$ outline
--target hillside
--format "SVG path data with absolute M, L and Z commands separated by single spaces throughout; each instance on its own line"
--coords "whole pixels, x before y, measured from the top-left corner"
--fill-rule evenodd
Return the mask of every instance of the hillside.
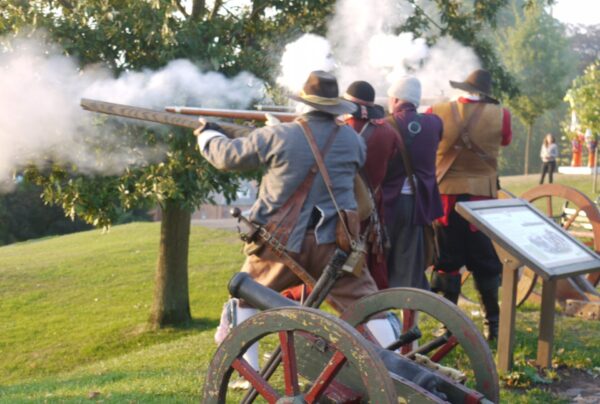
M 0 358 L 1 399 L 11 397 L 15 389 L 22 392 L 17 397 L 43 398 L 48 391 L 69 389 L 68 396 L 87 394 L 88 384 L 97 388 L 108 381 L 131 388 L 135 385 L 121 366 L 131 369 L 137 358 L 141 367 L 133 373 L 147 384 L 155 384 L 155 394 L 163 391 L 168 383 L 152 381 L 152 371 L 159 380 L 165 376 L 163 368 L 170 366 L 190 377 L 190 367 L 195 370 L 196 376 L 190 379 L 188 390 L 192 394 L 198 394 L 198 378 L 213 349 L 212 332 L 217 323 L 222 303 L 227 297 L 226 285 L 229 278 L 239 267 L 242 257 L 239 241 L 234 233 L 197 227 L 192 228 L 190 263 L 190 302 L 194 322 L 184 329 L 168 329 L 155 332 L 147 330 L 145 325 L 152 299 L 154 273 L 159 235 L 159 224 L 144 223 L 116 226 L 105 234 L 98 230 L 18 244 L 0 248 Z M 23 381 L 72 371 L 77 368 L 76 377 L 67 376 L 38 384 Z M 125 355 L 119 365 L 113 366 L 121 355 Z M 181 391 L 173 384 L 167 390 Z M 196 355 L 204 355 L 200 363 Z M 114 369 L 105 373 L 107 366 Z
M 145 328 L 152 299 L 154 273 L 159 235 L 159 223 L 139 223 L 113 227 L 107 234 L 97 230 L 0 247 L 0 402 L 81 402 L 93 398 L 107 402 L 197 402 L 208 363 L 215 348 L 213 337 L 223 303 L 227 297 L 226 284 L 231 275 L 237 271 L 243 259 L 236 233 L 192 226 L 190 262 L 190 299 L 193 321 L 188 327 L 155 331 Z M 528 304 L 517 317 L 516 371 L 504 378 L 513 385 L 530 387 L 526 390 L 502 390 L 505 402 L 558 402 L 555 394 L 531 385 L 536 380 L 527 359 L 534 359 L 538 310 Z M 558 365 L 590 371 L 600 366 L 600 356 L 594 346 L 600 331 L 600 324 L 558 316 L 556 323 L 556 360 Z

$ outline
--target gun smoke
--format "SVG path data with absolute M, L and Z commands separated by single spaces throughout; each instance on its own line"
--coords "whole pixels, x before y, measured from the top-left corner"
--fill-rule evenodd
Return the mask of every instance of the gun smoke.
M 253 101 L 264 97 L 264 84 L 249 73 L 244 72 L 231 79 L 215 72 L 205 72 L 188 60 L 175 60 L 157 71 L 126 72 L 115 78 L 108 70 L 98 66 L 79 67 L 75 58 L 64 56 L 63 50 L 45 43 L 41 38 L 0 39 L 0 78 L 0 187 L 1 192 L 14 184 L 13 174 L 30 163 L 43 167 L 50 162 L 74 166 L 80 172 L 92 175 L 118 174 L 131 165 L 146 164 L 164 159 L 165 148 L 130 144 L 117 136 L 112 125 L 97 125 L 98 115 L 80 110 L 79 101 L 82 97 L 161 110 L 166 105 L 181 104 L 215 108 L 245 108 Z M 462 80 L 467 73 L 479 67 L 479 60 L 473 51 L 450 38 L 441 38 L 431 47 L 421 38 L 415 38 L 409 33 L 396 34 L 396 29 L 415 12 L 411 3 L 392 0 L 377 0 L 376 5 L 360 0 L 338 0 L 326 37 L 309 34 L 286 46 L 281 62 L 281 75 L 276 82 L 294 92 L 298 92 L 310 71 L 318 69 L 332 71 L 338 76 L 341 92 L 354 80 L 368 80 L 376 89 L 379 102 L 385 105 L 386 90 L 396 78 L 410 73 L 421 80 L 423 88 L 423 104 L 454 95 L 447 80 Z M 415 2 L 433 19 L 438 19 L 434 2 L 424 0 Z
M 440 38 L 433 47 L 428 46 L 423 38 L 415 38 L 409 33 L 394 33 L 414 12 L 413 6 L 407 2 L 400 2 L 393 0 L 379 0 L 372 2 L 366 2 L 362 0 L 337 0 L 335 14 L 329 24 L 326 38 L 308 34 L 286 46 L 281 65 L 281 74 L 277 81 L 293 92 L 297 92 L 310 71 L 320 69 L 331 71 L 338 77 L 341 92 L 354 80 L 366 80 L 375 87 L 379 102 L 385 105 L 386 91 L 393 82 L 407 73 L 421 79 L 424 105 L 435 100 L 453 97 L 457 93 L 449 85 L 448 80 L 463 80 L 470 71 L 480 68 L 479 59 L 471 48 L 466 47 L 449 37 Z M 433 2 L 423 0 L 415 2 L 435 21 L 438 15 Z
M 0 49 L 0 158 L 0 192 L 10 190 L 14 185 L 14 173 L 31 163 L 43 169 L 47 164 L 55 162 L 89 175 L 116 175 L 132 165 L 142 165 L 162 160 L 166 151 L 164 147 L 145 147 L 120 138 L 111 125 L 97 125 L 98 116 L 82 110 L 78 101 L 83 97 L 162 110 L 164 106 L 179 103 L 214 108 L 246 108 L 252 101 L 263 97 L 264 84 L 251 74 L 244 72 L 230 79 L 217 72 L 204 72 L 188 60 L 176 60 L 156 71 L 127 72 L 115 78 L 108 70 L 97 66 L 79 67 L 75 59 L 63 55 L 62 50 L 46 43 L 39 38 L 18 38 L 10 40 L 0 38 L 0 42 L 7 45 Z

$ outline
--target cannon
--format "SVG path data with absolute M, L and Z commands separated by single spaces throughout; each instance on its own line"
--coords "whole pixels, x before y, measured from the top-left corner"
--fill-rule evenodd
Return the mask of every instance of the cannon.
M 215 352 L 208 369 L 203 391 L 203 403 L 252 402 L 258 398 L 264 403 L 396 403 L 400 402 L 437 403 L 480 403 L 499 402 L 499 387 L 495 364 L 488 346 L 476 327 L 457 307 L 436 294 L 414 288 L 397 288 L 384 290 L 359 300 L 342 312 L 339 317 L 318 309 L 341 270 L 339 250 L 327 265 L 308 298 L 302 305 L 258 284 L 243 273 L 236 274 L 228 285 L 232 296 L 242 299 L 262 311 L 233 328 Z M 419 313 L 418 326 L 403 330 L 395 342 L 386 347 L 380 346 L 364 324 L 370 319 L 382 317 L 395 312 Z M 242 358 L 247 349 L 255 343 L 259 344 L 261 352 L 269 352 L 260 371 L 254 369 Z M 249 382 L 250 391 L 241 393 L 229 387 L 233 376 Z M 411 345 L 418 340 L 420 345 L 407 351 L 401 349 Z M 233 215 L 248 224 L 238 211 Z M 463 355 L 456 355 L 456 351 L 462 351 Z

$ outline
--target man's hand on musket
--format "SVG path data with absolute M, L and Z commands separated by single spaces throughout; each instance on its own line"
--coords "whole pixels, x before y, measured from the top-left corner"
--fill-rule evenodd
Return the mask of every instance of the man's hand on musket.
M 265 123 L 266 126 L 275 126 L 280 124 L 282 122 L 272 114 L 267 112 L 268 113 L 265 113 L 266 120 Z
M 198 136 L 206 129 L 206 125 L 208 124 L 208 121 L 207 120 L 203 118 L 199 118 L 198 120 L 199 124 L 198 128 L 193 131 L 194 136 Z
M 211 130 L 219 132 L 224 135 L 230 137 L 226 130 L 223 128 L 218 124 L 217 123 L 208 121 L 204 118 L 199 118 L 198 120 L 199 124 L 198 128 L 193 131 L 194 135 L 198 136 L 202 133 L 207 130 Z

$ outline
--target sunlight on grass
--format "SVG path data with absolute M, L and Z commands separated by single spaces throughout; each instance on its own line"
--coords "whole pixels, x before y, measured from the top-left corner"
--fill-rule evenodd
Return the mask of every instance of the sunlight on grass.
M 113 227 L 110 232 L 92 231 L 16 244 L 0 248 L 0 358 L 0 402 L 80 402 L 92 399 L 107 402 L 181 403 L 199 400 L 205 373 L 216 347 L 212 338 L 224 302 L 227 298 L 226 284 L 244 260 L 236 233 L 192 226 L 189 263 L 190 300 L 193 321 L 185 327 L 151 331 L 145 326 L 151 307 L 159 233 L 159 223 L 138 223 Z M 555 361 L 557 365 L 586 369 L 600 366 L 600 356 L 596 349 L 600 323 L 556 316 Z M 515 352 L 516 371 L 525 374 L 535 356 L 539 309 L 535 304 L 526 303 L 518 312 Z M 533 385 L 524 390 L 502 389 L 503 402 L 560 402 L 540 386 Z M 445 360 L 445 364 L 468 369 L 464 354 L 457 352 Z M 475 304 L 462 306 L 480 328 L 482 319 Z M 433 332 L 439 325 L 423 317 L 422 327 L 425 332 Z M 475 301 L 477 296 L 468 282 L 464 289 L 466 296 Z

